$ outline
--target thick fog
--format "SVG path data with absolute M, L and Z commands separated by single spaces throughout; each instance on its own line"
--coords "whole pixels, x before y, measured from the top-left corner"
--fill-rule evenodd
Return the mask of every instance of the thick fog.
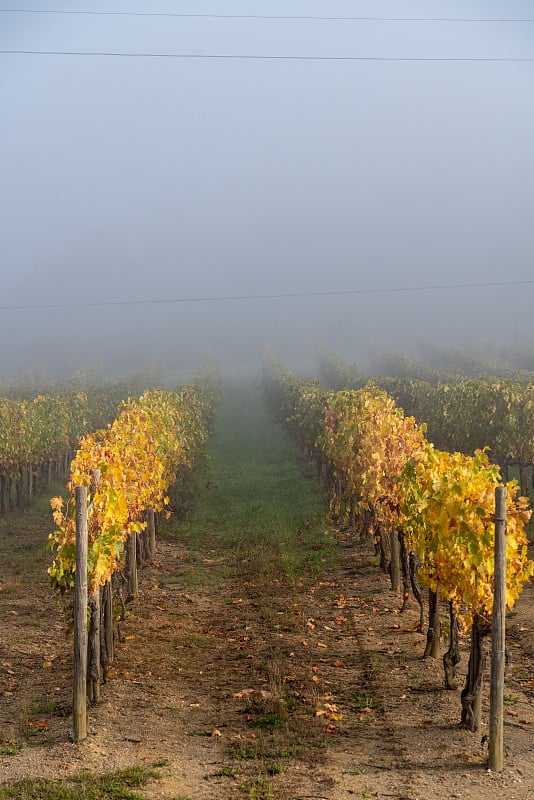
M 456 284 L 534 281 L 534 22 L 467 22 L 238 19 L 1 12 L 0 50 L 213 55 L 324 56 L 334 60 L 199 58 L 0 54 L 0 189 L 1 339 L 0 378 L 37 366 L 52 378 L 92 363 L 122 374 L 156 357 L 171 372 L 192 369 L 210 352 L 230 367 L 256 370 L 265 343 L 292 361 L 311 362 L 320 343 L 350 359 L 362 359 L 370 342 L 408 350 L 418 337 L 456 344 L 481 338 L 534 344 L 533 313 L 534 285 L 425 289 Z M 226 0 L 217 3 L 134 0 L 8 2 L 10 8 L 225 14 L 533 19 L 531 0 L 472 1 L 282 0 Z M 404 290 L 399 292 L 248 299 L 202 299 L 379 289 Z M 448 60 L 335 60 L 341 56 Z M 527 59 L 519 62 L 461 59 Z

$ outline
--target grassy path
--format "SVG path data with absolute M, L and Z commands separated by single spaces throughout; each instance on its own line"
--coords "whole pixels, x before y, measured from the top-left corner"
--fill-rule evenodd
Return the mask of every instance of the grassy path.
M 220 552 L 247 559 L 250 575 L 269 574 L 292 581 L 317 573 L 330 553 L 330 537 L 325 537 L 325 516 L 326 499 L 316 478 L 298 463 L 296 451 L 279 425 L 269 421 L 256 386 L 227 387 L 217 415 L 210 451 L 209 490 L 201 495 L 200 502 L 186 526 L 192 537 L 192 547 L 219 541 Z M 304 536 L 308 546 L 301 546 Z

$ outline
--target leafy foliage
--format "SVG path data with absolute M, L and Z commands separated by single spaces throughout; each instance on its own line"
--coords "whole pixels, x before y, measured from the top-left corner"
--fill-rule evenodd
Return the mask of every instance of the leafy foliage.
M 428 586 L 452 602 L 457 612 L 464 609 L 467 619 L 475 614 L 489 617 L 493 603 L 494 497 L 501 480 L 500 467 L 490 463 L 486 450 L 476 448 L 473 455 L 437 450 L 425 437 L 425 427 L 403 413 L 392 397 L 372 383 L 358 389 L 324 392 L 308 381 L 299 381 L 274 360 L 266 360 L 264 383 L 267 397 L 309 450 L 321 456 L 331 480 L 332 492 L 331 509 L 336 516 L 347 519 L 356 512 L 365 517 L 366 524 L 389 531 L 402 529 L 407 537 L 407 545 L 417 553 L 422 563 L 419 575 Z M 525 412 L 531 408 L 531 387 L 524 387 L 520 396 L 517 388 L 502 381 L 484 388 L 469 381 L 453 386 L 439 385 L 434 396 L 454 394 L 468 405 L 476 394 L 488 430 L 493 419 L 495 429 L 494 438 L 503 454 L 519 446 L 519 438 L 513 445 L 513 432 L 520 413 L 513 410 L 520 397 Z M 531 514 L 528 498 L 520 496 L 517 482 L 507 482 L 508 506 L 507 544 L 507 604 L 510 609 L 518 597 L 523 583 L 534 571 L 534 564 L 528 560 L 525 526 Z M 468 429 L 461 430 L 465 420 L 453 403 L 448 413 L 451 430 L 455 419 L 463 441 L 468 441 Z M 508 412 L 501 430 L 497 432 L 497 392 Z M 525 452 L 534 449 L 534 428 L 522 443 Z M 469 440 L 470 448 L 483 433 L 481 426 Z
M 177 467 L 192 465 L 206 442 L 209 423 L 217 394 L 216 379 L 210 372 L 178 391 L 148 390 L 139 398 L 124 402 L 117 417 L 109 427 L 81 438 L 76 456 L 71 465 L 71 477 L 68 486 L 70 497 L 66 503 L 60 496 L 51 500 L 56 530 L 48 538 L 53 554 L 53 563 L 48 570 L 54 587 L 63 593 L 74 585 L 76 519 L 75 486 L 87 486 L 89 496 L 88 519 L 89 546 L 88 553 L 88 580 L 91 591 L 104 584 L 122 564 L 126 539 L 132 534 L 141 532 L 147 525 L 142 517 L 145 509 L 162 510 L 168 502 L 166 492 L 173 481 Z

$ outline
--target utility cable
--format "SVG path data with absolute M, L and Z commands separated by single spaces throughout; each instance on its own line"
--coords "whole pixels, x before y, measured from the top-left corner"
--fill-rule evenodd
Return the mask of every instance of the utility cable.
M 263 294 L 208 296 L 196 296 L 175 298 L 142 299 L 107 301 L 89 301 L 74 303 L 0 305 L 0 311 L 25 310 L 46 310 L 74 308 L 108 307 L 125 306 L 201 303 L 237 301 L 247 301 L 281 299 L 325 297 L 383 294 L 391 294 L 479 288 L 530 286 L 534 285 L 534 280 L 519 280 L 515 281 L 481 282 L 427 285 L 420 285 L 401 287 L 386 287 L 364 288 L 350 290 L 312 291 Z
M 534 57 L 397 57 L 375 56 L 329 56 L 307 55 L 279 55 L 239 54 L 144 52 L 67 51 L 51 50 L 1 49 L 0 55 L 20 55 L 65 56 L 137 58 L 192 60 L 234 60 L 328 62 L 401 62 L 482 63 L 525 63 L 534 62 Z
M 406 17 L 305 15 L 238 14 L 208 13 L 147 12 L 137 11 L 45 9 L 20 9 L 7 8 L 0 9 L 0 13 L 9 13 L 53 15 L 96 16 L 140 17 L 153 17 L 191 19 L 257 20 L 296 21 L 386 22 L 450 23 L 511 23 L 515 24 L 534 23 L 534 18 L 473 18 L 451 17 Z

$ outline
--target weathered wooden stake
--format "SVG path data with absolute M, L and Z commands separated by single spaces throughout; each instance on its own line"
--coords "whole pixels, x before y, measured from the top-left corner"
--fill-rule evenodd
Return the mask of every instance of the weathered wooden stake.
M 105 604 L 104 609 L 105 631 L 105 641 L 108 660 L 109 664 L 113 663 L 114 657 L 113 615 L 113 597 L 111 580 L 108 580 L 104 587 L 104 592 Z
M 74 664 L 73 687 L 73 736 L 75 743 L 84 740 L 87 736 L 87 701 L 86 694 L 87 672 L 87 563 L 88 541 L 87 518 L 87 488 L 79 486 L 75 490 L 76 514 L 76 558 L 75 581 L 74 610 Z
M 149 543 L 148 550 L 150 558 L 154 558 L 156 549 L 156 537 L 155 524 L 154 513 L 153 509 L 148 509 L 146 513 L 147 515 L 147 520 L 148 542 Z
M 138 593 L 137 557 L 136 556 L 136 552 L 137 538 L 135 534 L 130 534 L 127 539 L 126 544 L 126 572 L 128 583 L 127 594 L 129 600 L 133 599 Z
M 390 563 L 390 575 L 392 591 L 396 593 L 400 592 L 400 554 L 398 533 L 395 529 L 389 532 L 389 541 L 391 558 Z
M 0 475 L 0 516 L 5 516 L 7 509 L 7 478 L 2 472 Z
M 490 695 L 489 754 L 488 766 L 491 771 L 499 772 L 503 770 L 503 710 L 504 688 L 505 658 L 505 620 L 506 598 L 506 487 L 498 487 L 495 491 L 495 542 L 494 565 L 494 596 L 492 620 L 492 649 Z
M 100 590 L 100 663 L 102 671 L 102 682 L 106 683 L 108 679 L 109 670 L 113 660 L 113 615 L 112 602 L 111 581 L 108 580 Z

